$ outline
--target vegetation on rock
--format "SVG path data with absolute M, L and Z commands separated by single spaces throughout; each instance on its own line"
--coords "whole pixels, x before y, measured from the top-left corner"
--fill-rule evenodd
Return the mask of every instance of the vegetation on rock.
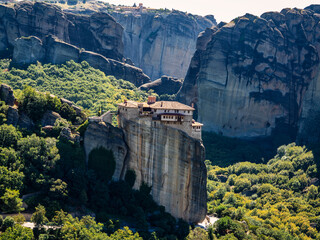
M 20 69 L 10 68 L 10 60 L 0 60 L 0 82 L 7 83 L 15 89 L 22 89 L 26 86 L 30 86 L 41 92 L 49 92 L 57 96 L 65 98 L 72 101 L 78 106 L 91 110 L 94 115 L 98 113 L 99 109 L 108 110 L 116 110 L 116 104 L 127 99 L 138 101 L 142 101 L 146 100 L 148 94 L 144 91 L 140 91 L 130 82 L 115 78 L 112 76 L 107 76 L 99 70 L 93 68 L 86 62 L 76 63 L 72 60 L 60 65 L 46 64 L 43 65 L 39 63 L 30 65 L 26 70 Z M 34 108 L 40 110 L 39 106 L 34 106 Z M 24 105 L 29 112 L 34 109 L 29 109 Z

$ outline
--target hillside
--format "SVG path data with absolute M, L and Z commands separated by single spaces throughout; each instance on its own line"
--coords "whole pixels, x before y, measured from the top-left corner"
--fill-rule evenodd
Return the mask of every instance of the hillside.
M 8 84 L 15 89 L 22 89 L 26 86 L 30 86 L 35 88 L 39 91 L 46 92 L 65 98 L 72 101 L 78 106 L 90 111 L 90 114 L 97 114 L 99 110 L 116 110 L 116 104 L 125 100 L 123 99 L 130 99 L 138 101 L 144 101 L 147 96 L 146 92 L 138 90 L 132 83 L 122 80 L 118 80 L 112 76 L 107 76 L 102 72 L 89 66 L 87 62 L 77 63 L 70 61 L 65 64 L 58 65 L 48 64 L 32 64 L 26 69 L 10 68 L 10 60 L 0 60 L 0 81 Z
M 247 162 L 234 164 L 226 168 L 222 168 L 212 165 L 207 160 L 208 180 L 208 212 L 213 213 L 220 219 L 214 227 L 213 231 L 219 239 L 239 239 L 319 239 L 320 221 L 319 214 L 320 210 L 319 183 L 318 175 L 312 152 L 303 147 L 292 144 L 285 146 L 278 147 L 277 155 L 265 164 L 256 164 Z
M 69 104 L 67 100 L 58 98 L 49 93 L 44 93 L 37 91 L 29 86 L 13 95 L 11 88 L 6 85 L 1 85 L 0 120 L 0 212 L 0 239 L 16 239 L 20 236 L 24 239 L 83 239 L 122 239 L 126 237 L 134 239 L 148 239 L 155 234 L 160 237 L 166 237 L 170 235 L 181 238 L 185 237 L 189 231 L 189 226 L 185 221 L 176 219 L 166 212 L 164 207 L 157 205 L 150 194 L 151 187 L 143 183 L 136 191 L 132 188 L 135 182 L 136 176 L 134 171 L 127 171 L 124 180 L 113 181 L 105 174 L 115 160 L 113 151 L 100 147 L 90 152 L 88 168 L 86 164 L 82 140 L 82 136 L 88 125 L 85 114 L 77 107 Z M 20 212 L 32 215 L 31 220 L 36 226 L 32 231 L 20 226 L 25 220 Z M 119 229 L 129 224 L 140 233 L 135 234 L 127 228 Z M 18 120 L 15 124 L 6 125 L 16 116 Z M 14 213 L 14 218 L 7 215 L 3 221 L 2 214 Z M 56 226 L 46 230 L 43 225 Z M 82 219 L 72 217 L 69 213 L 73 213 Z M 95 219 L 88 215 L 95 215 Z

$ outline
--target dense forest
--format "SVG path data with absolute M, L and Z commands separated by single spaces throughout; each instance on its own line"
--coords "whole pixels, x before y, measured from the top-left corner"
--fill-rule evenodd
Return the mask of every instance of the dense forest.
M 32 130 L 6 125 L 9 106 L 0 101 L 0 204 L 2 213 L 32 213 L 31 221 L 35 224 L 34 230 L 21 226 L 25 220 L 22 214 L 0 218 L 0 239 L 190 239 L 276 239 L 320 239 L 320 208 L 318 175 L 313 153 L 304 147 L 291 144 L 279 147 L 274 157 L 269 160 L 262 160 L 260 149 L 248 143 L 218 136 L 204 135 L 204 142 L 207 148 L 215 148 L 207 156 L 206 164 L 208 175 L 207 185 L 208 199 L 208 214 L 216 216 L 220 219 L 206 230 L 176 219 L 166 212 L 164 207 L 156 205 L 150 194 L 151 187 L 144 184 L 137 191 L 132 188 L 136 177 L 134 171 L 128 171 L 124 181 L 116 182 L 111 181 L 114 158 L 113 153 L 103 148 L 98 148 L 91 152 L 87 169 L 81 140 L 76 140 L 64 134 L 64 129 L 70 129 L 70 135 L 82 134 L 87 124 L 87 114 L 98 112 L 102 105 L 104 110 L 115 110 L 115 104 L 125 98 L 135 100 L 145 100 L 147 93 L 140 91 L 128 82 L 116 79 L 92 68 L 85 62 L 78 64 L 71 61 L 61 65 L 30 65 L 26 70 L 10 68 L 8 60 L 1 61 L 0 82 L 10 84 L 15 90 L 16 102 L 14 108 L 18 109 L 20 114 L 25 114 L 36 124 Z M 60 113 L 61 118 L 57 119 L 52 129 L 48 131 L 41 126 L 42 118 L 48 110 Z M 71 106 L 61 102 L 60 96 L 69 99 L 83 107 L 84 111 L 79 116 Z M 108 156 L 108 162 L 101 161 L 101 156 Z M 242 162 L 248 159 L 252 162 Z
M 76 63 L 72 60 L 60 65 L 46 64 L 32 64 L 26 69 L 10 68 L 10 59 L 0 60 L 0 78 L 1 82 L 9 84 L 14 89 L 22 89 L 26 86 L 30 86 L 42 92 L 49 92 L 61 98 L 65 98 L 73 102 L 84 109 L 90 110 L 93 114 L 97 114 L 100 108 L 103 110 L 116 110 L 116 104 L 123 101 L 125 99 L 129 99 L 137 101 L 141 101 L 145 100 L 148 94 L 146 92 L 138 90 L 135 85 L 127 81 L 117 79 L 112 76 L 107 76 L 102 72 L 89 66 L 88 62 Z

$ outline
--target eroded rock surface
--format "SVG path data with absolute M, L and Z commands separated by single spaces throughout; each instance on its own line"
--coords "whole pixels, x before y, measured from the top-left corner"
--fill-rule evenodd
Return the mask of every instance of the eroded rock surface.
M 15 66 L 24 67 L 30 64 L 34 64 L 38 61 L 45 63 L 62 64 L 70 60 L 77 62 L 87 61 L 92 67 L 99 69 L 107 75 L 112 75 L 117 78 L 126 80 L 131 82 L 138 86 L 151 81 L 150 78 L 142 72 L 142 70 L 136 67 L 111 59 L 107 58 L 103 55 L 92 52 L 82 50 L 75 46 L 60 40 L 52 36 L 45 37 L 43 41 L 35 36 L 26 37 L 17 38 L 14 43 L 12 65 Z
M 315 102 L 304 101 L 311 98 L 315 99 L 320 96 L 317 85 L 319 71 L 320 35 L 320 15 L 312 10 L 290 9 L 284 9 L 280 12 L 267 12 L 258 17 L 249 14 L 238 18 L 227 24 L 222 24 L 216 28 L 206 30 L 198 39 L 197 50 L 192 60 L 182 88 L 179 94 L 179 100 L 187 104 L 195 103 L 197 110 L 198 120 L 204 124 L 204 129 L 221 133 L 227 136 L 246 138 L 269 136 L 276 131 L 286 131 L 296 134 L 302 116 L 308 108 L 315 108 Z
M 124 45 L 124 56 L 131 59 L 135 65 L 141 68 L 153 80 L 159 78 L 163 75 L 173 76 L 179 78 L 185 77 L 191 58 L 194 53 L 198 34 L 205 29 L 216 24 L 215 20 L 213 16 L 204 17 L 188 14 L 178 11 L 172 11 L 163 13 L 145 12 L 140 14 L 134 13 L 112 13 L 115 18 L 124 28 L 124 33 L 123 37 Z
M 108 150 L 112 150 L 116 161 L 116 167 L 115 172 L 113 176 L 113 179 L 117 180 L 121 179 L 121 175 L 122 175 L 128 150 L 127 146 L 124 140 L 124 135 L 122 130 L 118 128 L 114 127 L 110 124 L 107 124 L 103 122 L 91 122 L 88 126 L 84 136 L 84 147 L 86 155 L 86 159 L 88 160 L 89 155 L 92 150 L 101 147 L 103 147 Z
M 166 94 L 172 95 L 177 93 L 181 87 L 183 82 L 183 79 L 178 79 L 173 77 L 167 76 L 162 76 L 161 78 L 154 81 L 153 82 L 144 84 L 140 86 L 140 89 L 143 90 L 147 91 L 152 90 L 159 95 Z
M 103 123 L 90 123 L 85 134 L 84 141 L 84 145 L 87 157 L 93 149 L 102 146 L 113 151 L 116 159 L 116 169 L 113 177 L 115 180 L 124 179 L 126 171 L 130 169 L 134 170 L 136 174 L 136 180 L 134 188 L 139 188 L 143 181 L 152 187 L 151 193 L 155 201 L 159 204 L 165 206 L 165 209 L 176 218 L 181 218 L 189 222 L 198 222 L 204 220 L 206 213 L 206 168 L 204 163 L 205 155 L 204 147 L 200 141 L 192 138 L 183 132 L 163 125 L 151 126 L 151 122 L 145 121 L 142 119 L 135 121 L 129 121 L 121 119 L 120 129 L 112 127 L 111 125 Z
M 13 7 L 8 5 L 0 5 L 0 52 L 4 53 L 13 46 L 16 38 L 34 36 L 38 37 L 42 40 L 48 35 L 53 35 L 65 42 L 87 50 L 96 52 L 113 59 L 119 60 L 123 60 L 123 46 L 122 37 L 123 29 L 120 24 L 115 21 L 109 14 L 97 12 L 89 16 L 79 15 L 64 12 L 57 6 L 43 2 L 35 2 L 28 1 L 16 3 Z

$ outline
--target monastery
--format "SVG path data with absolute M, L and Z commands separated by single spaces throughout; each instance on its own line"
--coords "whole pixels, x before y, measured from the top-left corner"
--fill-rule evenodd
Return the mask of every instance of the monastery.
M 118 113 L 120 117 L 123 117 L 128 120 L 131 120 L 139 118 L 147 118 L 153 122 L 154 126 L 160 123 L 183 131 L 187 133 L 191 137 L 201 140 L 201 132 L 203 124 L 200 123 L 193 120 L 193 114 L 194 108 L 176 101 L 156 101 L 156 96 L 148 96 L 148 102 L 143 103 L 139 102 L 125 100 L 123 103 L 118 104 Z

